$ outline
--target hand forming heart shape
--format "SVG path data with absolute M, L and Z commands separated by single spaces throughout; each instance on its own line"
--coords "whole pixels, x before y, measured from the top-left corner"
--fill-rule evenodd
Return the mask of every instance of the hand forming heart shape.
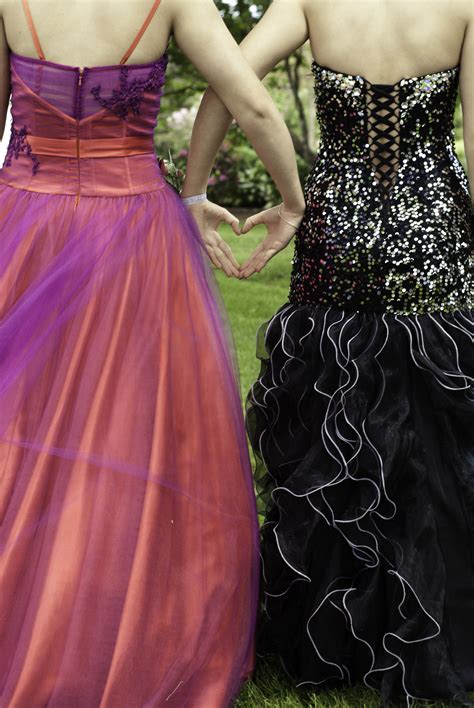
M 272 257 L 285 248 L 291 241 L 303 217 L 303 213 L 290 211 L 282 204 L 262 211 L 248 218 L 241 229 L 238 219 L 226 209 L 207 200 L 187 206 L 188 210 L 192 213 L 202 237 L 207 254 L 215 267 L 224 271 L 228 277 L 233 276 L 240 279 L 245 279 L 262 270 Z M 264 225 L 268 232 L 263 240 L 255 249 L 243 265 L 239 264 L 230 247 L 220 235 L 217 228 L 224 222 L 229 224 L 236 235 L 246 234 L 258 225 Z

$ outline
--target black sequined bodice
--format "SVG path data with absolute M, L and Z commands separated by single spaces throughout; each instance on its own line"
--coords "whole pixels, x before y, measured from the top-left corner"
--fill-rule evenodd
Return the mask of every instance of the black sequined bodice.
M 393 86 L 372 84 L 362 77 L 340 73 L 314 63 L 316 106 L 321 132 L 320 149 L 305 186 L 307 209 L 297 234 L 290 293 L 291 303 L 333 305 L 342 309 L 409 314 L 452 311 L 472 307 L 471 276 L 468 269 L 471 245 L 471 203 L 467 178 L 454 150 L 453 118 L 460 72 L 455 68 L 420 77 L 403 79 Z

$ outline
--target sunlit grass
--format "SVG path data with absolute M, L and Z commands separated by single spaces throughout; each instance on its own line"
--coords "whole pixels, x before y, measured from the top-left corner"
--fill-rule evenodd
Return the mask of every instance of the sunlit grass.
M 217 278 L 234 336 L 239 361 L 242 397 L 244 397 L 258 373 L 259 364 L 255 356 L 255 341 L 258 327 L 272 316 L 279 307 L 287 300 L 293 248 L 291 244 L 287 249 L 274 257 L 262 272 L 245 281 L 228 278 L 221 272 L 217 272 Z M 251 234 L 238 237 L 234 235 L 230 228 L 226 226 L 222 228 L 222 235 L 231 246 L 239 262 L 243 261 L 263 238 L 265 234 L 265 227 L 257 227 Z
M 330 690 L 302 693 L 294 689 L 286 676 L 275 661 L 259 664 L 252 680 L 246 683 L 235 703 L 235 708 L 380 708 L 381 704 L 380 696 L 376 692 L 361 686 L 336 690 Z M 431 702 L 414 703 L 415 708 L 448 708 L 448 704 Z M 404 701 L 400 706 L 405 705 Z

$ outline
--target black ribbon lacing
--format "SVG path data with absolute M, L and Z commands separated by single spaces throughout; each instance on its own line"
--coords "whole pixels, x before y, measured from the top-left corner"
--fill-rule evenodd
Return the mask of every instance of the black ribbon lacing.
M 372 84 L 367 89 L 366 101 L 367 113 L 367 132 L 370 155 L 375 176 L 386 196 L 394 184 L 399 164 L 400 143 L 399 122 L 399 94 L 397 86 Z

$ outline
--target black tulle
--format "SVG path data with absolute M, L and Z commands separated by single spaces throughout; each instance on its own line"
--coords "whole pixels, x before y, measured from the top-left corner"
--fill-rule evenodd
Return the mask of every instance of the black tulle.
M 417 698 L 449 698 L 468 703 L 467 691 L 474 691 L 474 370 L 472 313 L 403 316 L 350 312 L 319 306 L 286 304 L 260 332 L 261 375 L 249 395 L 247 420 L 251 441 L 258 458 L 257 483 L 267 511 L 263 531 L 263 615 L 260 629 L 259 652 L 278 654 L 285 668 L 302 687 L 363 683 L 380 690 L 385 702 Z

